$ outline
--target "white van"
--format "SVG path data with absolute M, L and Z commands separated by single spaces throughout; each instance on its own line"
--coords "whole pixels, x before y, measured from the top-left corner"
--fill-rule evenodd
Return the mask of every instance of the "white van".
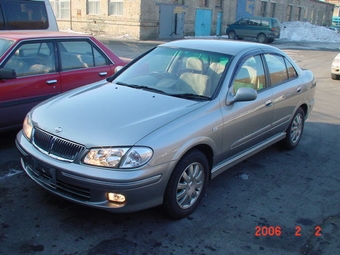
M 51 6 L 48 0 L 0 0 L 0 30 L 49 30 L 58 31 L 58 28 L 55 16 Z

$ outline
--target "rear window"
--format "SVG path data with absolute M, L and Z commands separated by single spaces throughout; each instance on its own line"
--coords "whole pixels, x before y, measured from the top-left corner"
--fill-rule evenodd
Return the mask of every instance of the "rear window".
M 7 15 L 8 22 L 7 25 L 7 29 L 18 30 L 25 30 L 46 29 L 49 27 L 46 8 L 43 1 L 17 1 L 13 2 L 6 2 L 4 6 L 4 11 Z M 4 29 L 4 27 L 1 28 Z
M 274 19 L 273 22 L 273 27 L 280 27 L 280 22 L 278 20 Z

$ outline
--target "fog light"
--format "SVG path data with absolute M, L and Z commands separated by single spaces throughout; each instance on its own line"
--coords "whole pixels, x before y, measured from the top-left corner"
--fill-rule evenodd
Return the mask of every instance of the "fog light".
M 109 193 L 108 192 L 107 197 L 110 202 L 119 203 L 124 203 L 125 201 L 126 200 L 124 195 L 115 193 Z

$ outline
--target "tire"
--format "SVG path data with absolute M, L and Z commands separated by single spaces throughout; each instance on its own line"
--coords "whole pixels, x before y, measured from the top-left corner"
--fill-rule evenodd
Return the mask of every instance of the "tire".
M 286 132 L 286 138 L 281 141 L 281 143 L 285 149 L 291 150 L 295 148 L 299 143 L 301 139 L 304 127 L 305 118 L 305 114 L 304 110 L 300 107 L 296 112 Z
M 187 216 L 195 210 L 201 201 L 206 189 L 208 178 L 208 173 L 209 165 L 206 156 L 201 152 L 197 150 L 193 150 L 185 155 L 183 157 L 179 162 L 171 175 L 164 194 L 163 211 L 170 217 L 174 219 L 179 219 Z
M 340 77 L 336 74 L 331 74 L 331 78 L 334 80 L 338 80 L 339 78 Z
M 260 43 L 266 43 L 267 42 L 267 38 L 265 34 L 262 33 L 257 36 L 257 41 Z
M 238 39 L 237 38 L 237 36 L 235 32 L 234 31 L 230 31 L 228 34 L 228 38 L 234 40 Z

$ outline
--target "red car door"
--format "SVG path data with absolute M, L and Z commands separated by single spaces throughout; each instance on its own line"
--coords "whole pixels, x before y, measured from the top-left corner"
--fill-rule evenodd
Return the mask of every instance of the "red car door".
M 0 131 L 11 129 L 15 127 L 20 127 L 25 116 L 32 107 L 46 99 L 60 93 L 61 91 L 61 84 L 59 72 L 56 72 L 56 65 L 54 55 L 54 51 L 53 42 L 32 42 L 20 44 L 4 62 L 1 68 L 9 68 L 15 70 L 17 77 L 12 79 L 0 79 Z M 46 57 L 41 57 L 46 54 Z

